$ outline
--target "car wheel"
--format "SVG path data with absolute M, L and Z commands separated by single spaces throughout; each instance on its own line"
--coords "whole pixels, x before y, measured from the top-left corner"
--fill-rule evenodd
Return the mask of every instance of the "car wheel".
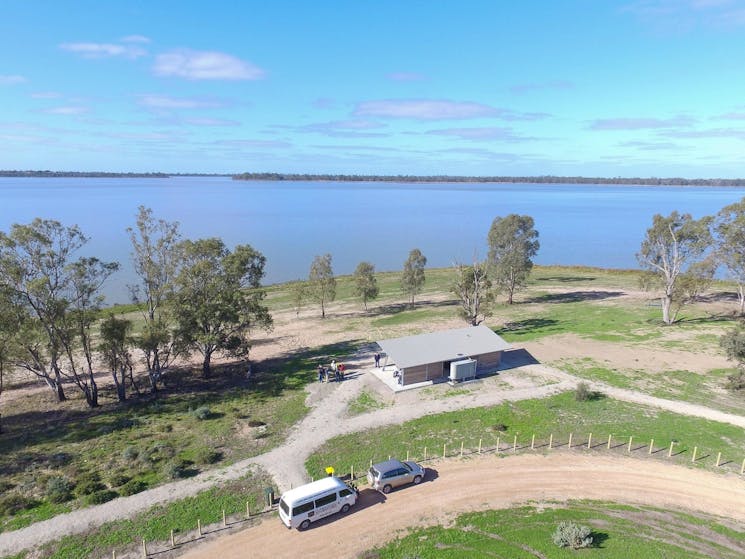
M 310 520 L 306 519 L 307 520 L 302 521 L 298 528 L 301 530 L 307 530 L 310 525 Z
M 390 485 L 385 485 L 382 490 L 384 494 L 388 494 L 391 492 L 392 488 Z
M 417 485 L 422 482 L 422 476 L 417 475 L 417 476 L 414 477 L 413 482 L 416 486 Z
M 345 503 L 341 509 L 341 513 L 344 514 L 348 512 L 350 508 L 350 505 Z

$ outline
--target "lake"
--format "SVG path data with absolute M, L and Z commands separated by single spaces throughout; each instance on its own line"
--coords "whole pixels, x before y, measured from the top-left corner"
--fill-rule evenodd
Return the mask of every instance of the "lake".
M 127 302 L 127 284 L 134 281 L 129 262 L 130 246 L 126 228 L 134 225 L 138 205 L 150 206 L 157 218 L 180 222 L 183 235 L 190 238 L 221 236 L 229 246 L 248 242 L 267 257 L 266 283 L 305 278 L 314 255 L 332 253 L 335 274 L 351 274 L 360 261 L 371 261 L 378 271 L 400 270 L 412 247 L 422 249 L 431 267 L 443 267 L 484 257 L 487 252 L 487 234 L 493 218 L 513 213 L 532 215 L 542 245 L 535 260 L 537 264 L 583 265 L 614 268 L 637 268 L 635 255 L 655 213 L 689 212 L 696 218 L 713 213 L 745 196 L 745 188 L 530 184 L 396 183 L 280 182 L 234 181 L 227 177 L 177 177 L 164 179 L 108 178 L 0 178 L 0 229 L 7 232 L 13 223 L 27 223 L 36 217 L 58 220 L 66 225 L 77 224 L 91 240 L 81 254 L 119 261 L 123 268 L 105 287 L 109 302 Z

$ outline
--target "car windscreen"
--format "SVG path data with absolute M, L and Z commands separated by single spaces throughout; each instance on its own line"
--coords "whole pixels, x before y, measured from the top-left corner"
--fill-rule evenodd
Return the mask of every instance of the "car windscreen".
M 379 472 L 373 467 L 372 466 L 369 470 L 370 473 L 374 479 L 376 479 L 380 477 L 380 472 Z
M 285 514 L 285 515 L 289 515 L 289 507 L 285 501 L 281 499 L 279 505 L 281 509 Z

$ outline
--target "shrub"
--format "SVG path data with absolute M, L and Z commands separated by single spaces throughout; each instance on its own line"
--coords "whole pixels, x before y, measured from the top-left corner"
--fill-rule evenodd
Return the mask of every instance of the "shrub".
M 9 494 L 0 497 L 0 515 L 13 515 L 23 510 L 27 510 L 33 508 L 39 504 L 36 500 L 17 494 Z
M 141 480 L 137 480 L 133 479 L 125 483 L 119 490 L 121 495 L 125 496 L 129 496 L 144 491 L 147 487 L 147 483 Z
M 223 457 L 222 452 L 217 451 L 213 449 L 205 448 L 200 448 L 196 453 L 196 462 L 199 464 L 214 464 L 220 461 Z
M 112 490 L 104 489 L 88 495 L 85 500 L 87 504 L 95 505 L 104 503 L 114 499 L 119 496 L 117 492 Z
M 123 458 L 129 461 L 133 461 L 133 460 L 137 459 L 140 453 L 138 448 L 134 446 L 127 446 L 122 453 Z
M 501 423 L 499 423 L 492 426 L 492 430 L 499 432 L 506 432 L 508 428 L 505 424 Z
M 574 549 L 586 548 L 591 546 L 593 541 L 592 530 L 588 527 L 579 525 L 573 522 L 560 522 L 557 527 L 552 537 L 554 543 L 560 547 L 570 547 Z
M 189 468 L 190 464 L 184 460 L 175 460 L 166 464 L 164 468 L 164 473 L 168 479 L 174 480 L 188 477 L 193 473 Z
M 76 487 L 76 493 L 79 495 L 90 495 L 106 488 L 100 481 L 92 479 L 88 479 L 78 483 Z
M 258 427 L 262 427 L 266 425 L 266 423 L 262 421 L 258 420 L 252 420 L 248 421 L 248 426 L 253 428 Z
M 73 497 L 72 492 L 73 485 L 67 478 L 60 476 L 54 476 L 49 478 L 46 485 L 46 495 L 50 502 L 55 503 L 62 503 L 68 501 Z
M 205 406 L 200 406 L 192 412 L 194 417 L 199 420 L 205 420 L 211 418 L 211 411 L 209 407 Z
M 110 478 L 109 482 L 112 487 L 119 487 L 125 484 L 130 481 L 131 477 L 121 473 L 114 473 Z
M 593 397 L 593 393 L 590 389 L 588 384 L 584 382 L 581 382 L 577 384 L 575 391 L 575 397 L 576 401 L 590 401 Z
M 730 390 L 737 391 L 745 389 L 745 371 L 739 370 L 738 372 L 727 376 L 726 388 Z

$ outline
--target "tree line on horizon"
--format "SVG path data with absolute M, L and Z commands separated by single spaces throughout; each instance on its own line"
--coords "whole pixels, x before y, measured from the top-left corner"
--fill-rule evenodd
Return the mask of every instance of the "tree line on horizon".
M 298 173 L 248 172 L 231 176 L 234 180 L 257 181 L 319 181 L 342 182 L 389 182 L 412 183 L 479 183 L 560 184 L 617 185 L 640 186 L 691 186 L 736 187 L 745 186 L 745 178 L 727 179 L 722 178 L 692 179 L 677 177 L 664 178 L 650 177 L 594 177 L 545 175 L 531 176 L 469 176 L 447 175 L 373 175 L 351 174 L 316 174 Z

